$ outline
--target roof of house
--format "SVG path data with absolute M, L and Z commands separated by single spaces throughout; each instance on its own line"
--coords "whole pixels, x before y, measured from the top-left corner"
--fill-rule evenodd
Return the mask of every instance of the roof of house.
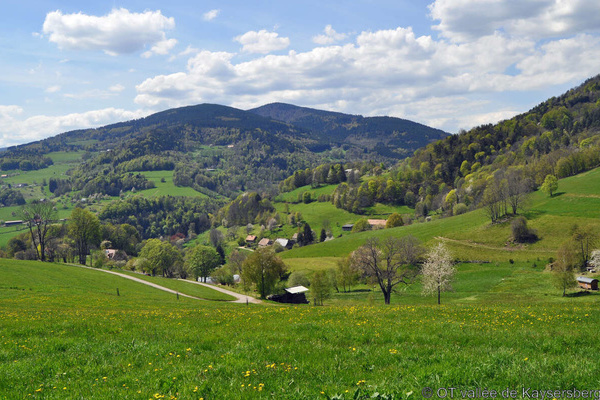
M 272 242 L 271 240 L 267 238 L 264 238 L 260 240 L 258 244 L 261 246 L 267 246 L 271 244 Z
M 582 277 L 581 276 L 577 277 L 577 279 L 578 282 L 586 283 L 590 283 L 590 284 L 594 282 L 594 281 L 598 282 L 598 279 L 592 278 Z
M 255 241 L 257 238 L 257 236 L 255 235 L 248 235 L 245 240 L 248 241 Z
M 286 247 L 288 245 L 289 241 L 288 239 L 280 238 L 279 238 L 274 241 L 284 247 Z
M 291 294 L 303 293 L 308 291 L 309 289 L 303 286 L 294 286 L 296 287 L 286 288 L 285 291 Z
M 385 226 L 387 221 L 386 220 L 376 219 L 368 219 L 368 223 L 373 226 Z
M 343 228 L 351 228 L 355 225 L 353 224 L 346 224 L 341 227 Z

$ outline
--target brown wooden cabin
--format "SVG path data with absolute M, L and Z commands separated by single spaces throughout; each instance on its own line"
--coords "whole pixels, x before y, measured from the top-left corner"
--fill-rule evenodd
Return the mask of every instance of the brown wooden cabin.
M 598 290 L 598 283 L 599 283 L 598 279 L 592 278 L 583 277 L 579 276 L 581 277 L 577 277 L 577 281 L 580 288 L 587 290 Z

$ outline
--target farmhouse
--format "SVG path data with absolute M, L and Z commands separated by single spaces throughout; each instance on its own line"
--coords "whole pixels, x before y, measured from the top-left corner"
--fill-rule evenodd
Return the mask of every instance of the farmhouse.
M 578 278 L 577 276 L 577 281 L 579 285 L 580 288 L 587 290 L 598 290 L 598 279 L 592 278 L 588 278 L 579 276 Z
M 293 247 L 293 242 L 290 240 L 282 238 L 279 238 L 275 240 L 275 243 L 277 243 L 283 247 L 283 248 L 290 249 Z
M 371 229 L 378 229 L 385 228 L 386 226 L 387 221 L 386 220 L 374 219 L 368 219 L 368 222 L 371 227 Z
M 298 286 L 286 289 L 284 294 L 268 296 L 268 299 L 274 301 L 281 303 L 296 304 L 308 304 L 309 302 L 306 298 L 305 291 L 306 293 L 309 289 L 303 286 Z
M 254 244 L 256 243 L 257 237 L 256 235 L 248 235 L 245 240 L 246 244 L 249 245 Z
M 267 247 L 273 244 L 273 241 L 267 238 L 264 238 L 259 241 L 258 246 L 262 248 Z

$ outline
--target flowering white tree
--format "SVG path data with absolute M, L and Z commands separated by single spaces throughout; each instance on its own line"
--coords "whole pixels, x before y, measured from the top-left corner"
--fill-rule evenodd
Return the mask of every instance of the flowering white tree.
M 451 283 L 456 272 L 451 254 L 442 242 L 428 252 L 427 258 L 422 267 L 423 283 L 423 294 L 428 295 L 437 293 L 438 300 L 438 304 L 441 304 L 441 292 L 452 290 Z
M 600 268 L 600 250 L 597 249 L 592 251 L 590 261 L 589 259 L 589 264 L 592 266 L 596 268 Z

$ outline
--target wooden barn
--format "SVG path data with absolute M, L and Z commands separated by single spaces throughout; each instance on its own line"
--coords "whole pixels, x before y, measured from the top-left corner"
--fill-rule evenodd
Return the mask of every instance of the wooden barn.
M 345 231 L 352 231 L 354 224 L 346 224 L 342 226 L 342 230 Z
M 580 288 L 587 290 L 598 290 L 598 279 L 593 278 L 581 277 L 581 276 L 576 278 Z
M 297 286 L 285 289 L 285 293 L 278 295 L 273 295 L 266 297 L 270 300 L 281 303 L 294 304 L 309 304 L 309 302 L 306 298 L 305 291 L 306 293 L 309 289 L 303 286 Z

